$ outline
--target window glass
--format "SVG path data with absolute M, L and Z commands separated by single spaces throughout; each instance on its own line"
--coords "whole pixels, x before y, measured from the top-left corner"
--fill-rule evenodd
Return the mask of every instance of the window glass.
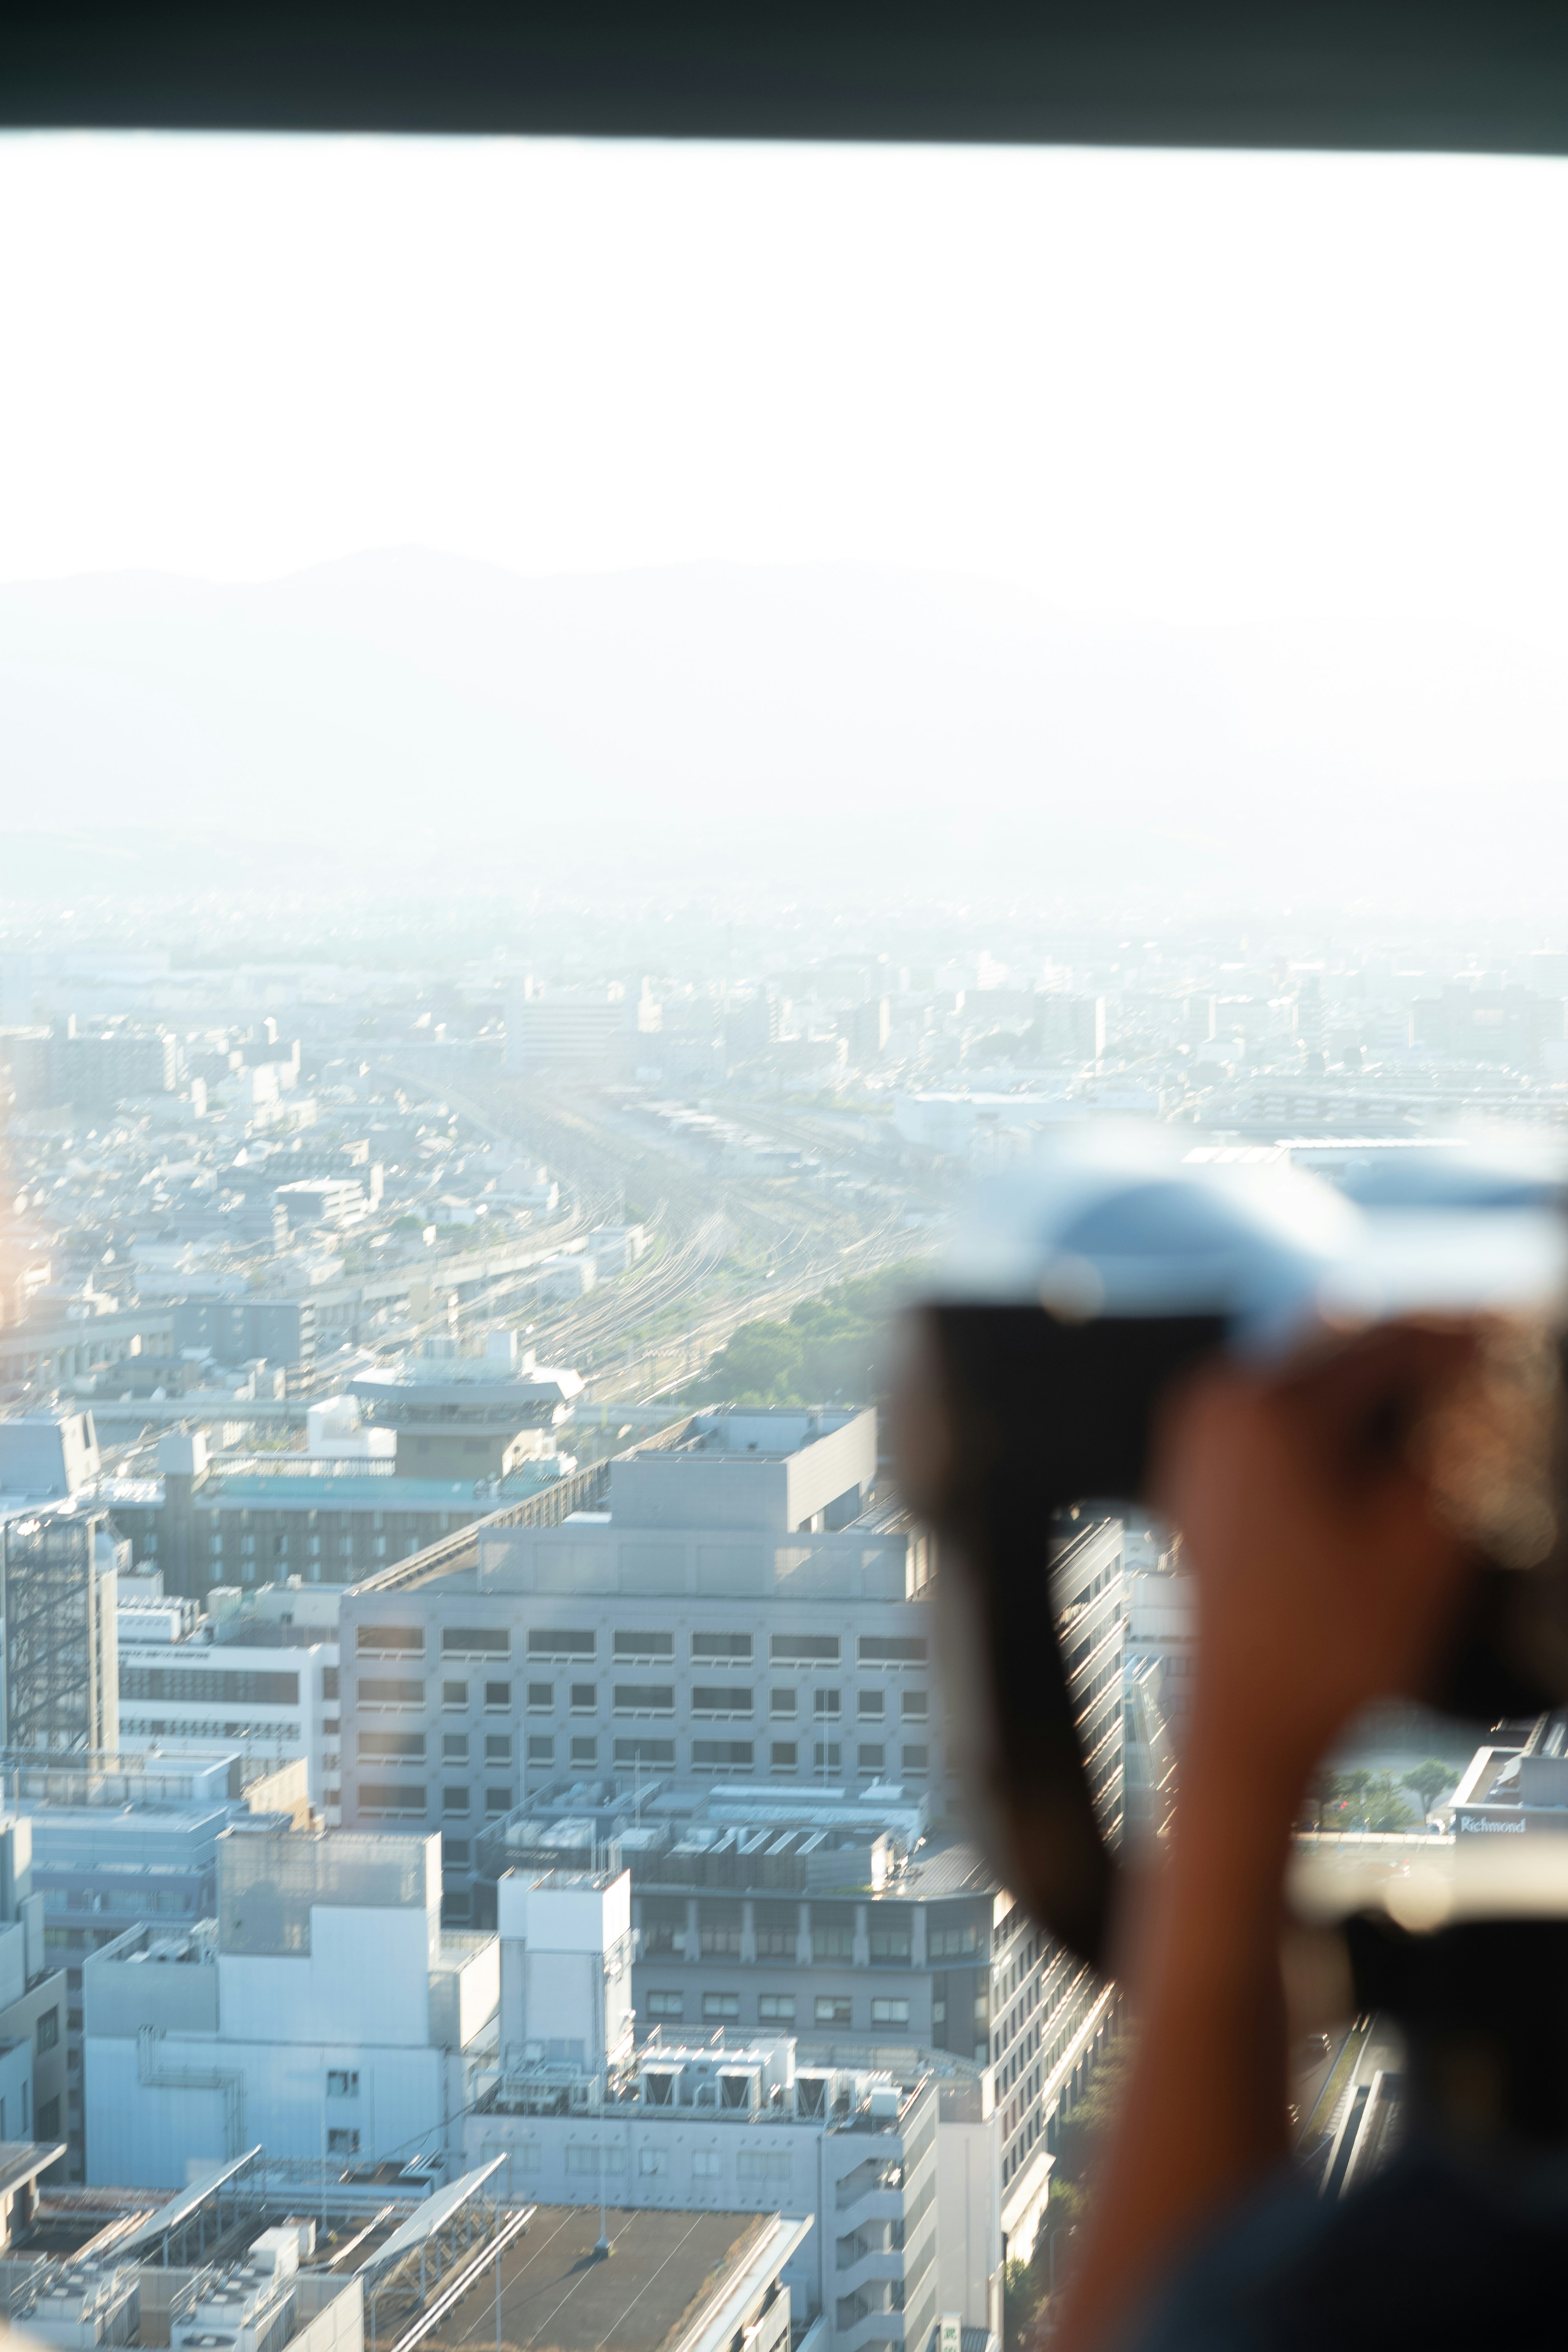
M 1375 1196 L 1458 1123 L 1568 1129 L 1565 714 L 1568 165 L 1560 159 L 852 148 L 737 142 L 102 137 L 0 136 L 0 250 L 4 774 L 0 817 L 0 1434 L 49 1421 L 69 1530 L 95 1515 L 116 1568 L 118 1692 L 5 1669 L 13 1753 L 239 1756 L 333 1844 L 421 1855 L 441 1832 L 447 1928 L 490 1932 L 503 1869 L 631 1871 L 638 2021 L 872 2031 L 994 2068 L 1008 2284 L 966 2310 L 1013 2346 L 1049 2332 L 1033 2294 L 1084 2191 L 1076 2117 L 1109 2100 L 1117 2019 L 1006 1894 L 963 1811 L 976 1730 L 954 1706 L 935 1602 L 952 1567 L 894 1484 L 888 1318 L 927 1282 L 979 1188 L 1026 1186 L 1097 1119 L 1148 1121 L 1195 1167 L 1262 1167 Z M 1394 1707 L 1353 1727 L 1315 1778 L 1295 1831 L 1301 1883 L 1414 1907 L 1486 1847 L 1518 1846 L 1521 1883 L 1568 1791 L 1561 1721 L 1464 1722 Z M 1058 1527 L 1059 1632 L 1089 1797 L 1110 1843 L 1164 1837 L 1200 1684 L 1189 1568 L 1165 1531 L 1095 1502 Z M 107 1864 L 46 1890 L 45 1958 L 74 1972 L 125 1928 L 244 1916 L 191 1871 L 125 1884 Z M 1299 2152 L 1322 2182 L 1360 2092 L 1418 2078 L 1383 2024 L 1335 2021 L 1333 2046 L 1295 2051 Z M 279 2115 L 278 2146 L 379 2161 L 430 2143 L 431 2116 L 372 2116 Z M 897 2337 L 893 2247 L 836 2327 Z M 55 2073 L 81 2040 L 34 1990 L 16 2032 Z M 91 2081 L 67 2098 L 68 2186 L 86 2187 Z M 317 2043 L 300 2099 L 358 2097 Z M 937 2325 L 934 2280 L 909 2305 L 910 2342 Z M 806 1967 L 895 1989 L 819 1995 Z M 730 1979 L 690 2001 L 642 1973 Z M 6 1589 L 31 1538 L 8 1518 Z

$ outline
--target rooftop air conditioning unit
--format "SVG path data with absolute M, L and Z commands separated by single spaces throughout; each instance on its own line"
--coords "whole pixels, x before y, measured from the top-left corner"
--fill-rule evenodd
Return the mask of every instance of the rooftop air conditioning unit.
M 759 2103 L 760 2076 L 757 2068 L 726 2068 L 719 2073 L 720 2105 L 722 2110 L 743 2112 L 754 2111 Z
M 795 2083 L 795 2109 L 797 2116 L 804 2117 L 825 2117 L 827 2112 L 829 2089 L 832 2078 L 828 2074 L 799 2072 Z

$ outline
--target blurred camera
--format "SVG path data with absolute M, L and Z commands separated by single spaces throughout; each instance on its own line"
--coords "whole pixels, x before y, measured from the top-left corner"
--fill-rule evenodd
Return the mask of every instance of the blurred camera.
M 1072 1608 L 1054 1589 L 1053 1564 L 1082 1516 L 1146 1506 L 1152 1435 L 1164 1402 L 1198 1366 L 1221 1355 L 1270 1366 L 1352 1353 L 1390 1324 L 1415 1318 L 1475 1329 L 1477 1371 L 1458 1424 L 1442 1434 L 1448 1490 L 1476 1564 L 1462 1628 L 1431 1690 L 1410 1695 L 1456 1717 L 1486 1724 L 1568 1703 L 1568 1547 L 1561 1538 L 1564 1300 L 1568 1294 L 1568 1183 L 1562 1158 L 1529 1138 L 1313 1147 L 1319 1170 L 1279 1151 L 1202 1144 L 1173 1132 L 1089 1128 L 1029 1169 L 979 1191 L 926 1295 L 904 1317 L 894 1399 L 895 1442 L 904 1495 L 939 1535 L 945 1664 L 978 1827 L 1007 1884 L 1042 1923 L 1091 1964 L 1105 1960 L 1119 1864 L 1097 1806 L 1074 1688 Z M 1409 1444 L 1418 1432 L 1368 1431 L 1368 1443 Z

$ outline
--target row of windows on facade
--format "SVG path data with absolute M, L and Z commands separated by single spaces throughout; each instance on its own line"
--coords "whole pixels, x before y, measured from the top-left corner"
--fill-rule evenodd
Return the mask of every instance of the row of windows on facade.
M 1001 2177 L 1004 2189 L 1007 2187 L 1028 2158 L 1040 2134 L 1041 2119 L 1038 2115 L 1031 2115 L 1022 2142 L 1004 2158 Z
M 394 1733 L 361 1730 L 358 1736 L 358 1760 L 383 1763 L 389 1761 L 425 1762 L 427 1748 L 425 1733 Z M 441 1760 L 447 1764 L 468 1764 L 471 1759 L 470 1751 L 479 1746 L 478 1737 L 465 1732 L 447 1732 L 440 1736 Z M 482 1742 L 483 1761 L 487 1764 L 509 1765 L 512 1762 L 513 1740 L 510 1732 L 483 1734 Z
M 362 1711 L 423 1709 L 426 1704 L 424 1682 L 409 1678 L 362 1677 L 357 1684 L 357 1702 Z M 611 1713 L 624 1717 L 673 1716 L 676 1710 L 673 1685 L 615 1683 L 610 1687 Z M 689 1694 L 689 1712 L 694 1716 L 752 1718 L 761 1695 L 749 1686 L 696 1685 Z M 121 1696 L 147 1700 L 167 1696 L 215 1697 L 224 1696 L 220 1690 L 192 1689 L 188 1694 L 163 1669 L 137 1669 L 129 1688 L 122 1674 Z M 863 1724 L 887 1722 L 890 1713 L 888 1692 L 879 1688 L 851 1692 L 856 1717 Z M 567 1685 L 566 1712 L 597 1717 L 603 1711 L 601 1687 L 593 1682 Z M 818 1721 L 839 1721 L 845 1713 L 845 1693 L 836 1686 L 811 1690 L 811 1715 Z M 801 1693 L 794 1686 L 771 1688 L 766 1694 L 770 1718 L 794 1721 L 801 1714 Z M 549 1716 L 562 1710 L 556 1684 L 530 1682 L 525 1685 L 527 1712 Z M 924 1724 L 929 1718 L 929 1692 L 908 1687 L 898 1694 L 900 1717 L 904 1722 Z M 468 1682 L 442 1682 L 442 1712 L 466 1712 L 471 1704 Z M 486 1712 L 510 1711 L 512 1685 L 488 1681 L 484 1686 Z M 285 1676 L 258 1678 L 281 1684 Z
M 817 2026 L 851 2029 L 855 2026 L 857 2003 L 852 1996 L 841 1994 L 815 1995 L 811 2007 L 812 2021 Z M 686 2016 L 685 1995 L 679 1989 L 651 1990 L 639 2001 L 637 2010 L 652 2022 L 684 2022 Z M 761 2025 L 794 2026 L 799 2022 L 797 1996 L 787 1993 L 763 1994 L 756 1998 L 757 2022 Z M 871 2027 L 908 2028 L 911 2017 L 909 1999 L 878 1996 L 868 2003 L 868 2021 Z M 742 1997 L 738 1991 L 715 1990 L 701 1994 L 700 2016 L 704 2023 L 739 2021 Z
M 693 1739 L 689 1743 L 689 1769 L 694 1773 L 750 1774 L 757 1769 L 755 1742 Z M 361 1813 L 382 1812 L 423 1818 L 428 1807 L 425 1785 L 366 1781 L 359 1787 L 358 1804 Z M 554 1736 L 531 1736 L 526 1744 L 528 1767 L 554 1770 L 563 1760 L 574 1768 L 598 1768 L 601 1744 L 596 1735 L 585 1735 L 569 1741 L 569 1756 L 558 1759 Z M 610 1743 L 615 1769 L 677 1769 L 675 1740 L 616 1740 Z M 885 1743 L 859 1743 L 854 1752 L 857 1777 L 879 1777 L 892 1767 Z M 772 1742 L 766 1769 L 773 1775 L 796 1775 L 803 1768 L 803 1743 Z M 842 1742 L 809 1742 L 811 1771 L 836 1776 L 846 1769 Z M 931 1769 L 928 1745 L 904 1743 L 898 1752 L 899 1769 L 906 1780 L 925 1777 Z M 471 1796 L 466 1784 L 443 1788 L 441 1807 L 446 1813 L 468 1813 Z M 511 1790 L 486 1788 L 484 1803 L 488 1813 L 511 1810 Z M 422 1741 L 420 1754 L 396 1759 L 361 1748 L 361 1761 L 419 1763 L 425 1761 Z
M 253 1720 L 240 1717 L 182 1717 L 165 1713 L 147 1717 L 121 1713 L 121 1738 L 240 1740 L 275 1748 L 280 1756 L 297 1752 L 304 1738 L 301 1726 L 298 1720 Z M 339 1725 L 334 1721 L 324 1721 L 319 1726 L 323 1735 L 337 1738 Z
M 227 1522 L 213 1525 L 207 1540 L 210 1552 L 218 1555 L 237 1543 L 241 1558 L 256 1557 L 259 1544 L 272 1557 L 282 1557 L 297 1545 L 306 1557 L 321 1558 L 324 1546 L 341 1557 L 351 1557 L 368 1541 L 375 1556 L 385 1558 L 390 1542 L 410 1552 L 448 1532 L 449 1514 L 407 1516 L 376 1513 L 346 1515 L 330 1512 L 325 1538 L 316 1525 L 317 1514 L 310 1511 L 303 1527 L 259 1530 L 249 1525 L 249 1511 L 231 1514 Z M 158 1556 L 161 1530 L 151 1526 L 132 1538 L 136 1558 Z
M 642 1905 L 641 1949 L 645 1958 L 683 1954 L 693 1958 L 692 1939 L 679 1898 L 647 1897 Z M 702 1915 L 707 1906 L 700 1906 L 695 1956 L 704 1958 L 741 1958 L 743 1950 L 743 1928 L 738 1918 L 714 1920 Z M 758 1960 L 796 1959 L 802 1943 L 798 1919 L 786 1917 L 773 1924 L 759 1916 L 751 1930 Z M 814 1918 L 808 1930 L 812 1960 L 851 1962 L 855 1956 L 856 1929 L 851 1923 Z M 913 1956 L 913 1934 L 909 1924 L 869 1927 L 866 1939 L 869 1962 L 876 1966 L 909 1966 Z M 972 1928 L 928 1931 L 927 1960 L 975 1953 L 976 1931 Z
M 603 2143 L 574 2141 L 563 2150 L 563 2168 L 567 2174 L 591 2177 L 626 2175 L 629 2154 L 623 2137 Z M 735 2180 L 743 2184 L 786 2184 L 793 2179 L 793 2153 L 786 2149 L 738 2150 L 733 2157 Z M 697 2148 L 684 2151 L 690 2180 L 707 2184 L 725 2178 L 725 2150 Z M 535 2174 L 542 2169 L 542 2148 L 539 2139 L 508 2140 L 505 2147 L 511 2173 Z M 645 2147 L 637 2151 L 636 2171 L 642 2179 L 671 2177 L 673 2153 L 669 2148 Z
M 96 1885 L 66 1889 L 63 1907 L 69 1913 L 128 1913 L 134 1916 L 182 1916 L 193 1909 L 196 1891 L 190 1885 L 169 1888 L 147 1887 L 135 1883 L 122 1886 Z M 52 1894 L 52 1904 L 59 1904 L 58 1892 Z M 46 1936 L 58 1931 L 46 1929 Z
M 527 1657 L 569 1664 L 597 1660 L 597 1635 L 594 1629 L 532 1628 L 526 1634 Z M 776 1632 L 768 1637 L 770 1662 L 807 1667 L 841 1665 L 843 1644 L 837 1635 Z M 857 1658 L 862 1667 L 924 1666 L 929 1663 L 926 1636 L 860 1635 L 857 1643 Z M 675 1664 L 676 1635 L 669 1631 L 620 1630 L 613 1633 L 612 1662 L 626 1664 Z M 426 1653 L 426 1628 L 422 1625 L 359 1624 L 354 1643 L 360 1655 L 414 1656 Z M 752 1664 L 755 1639 L 751 1632 L 693 1633 L 689 1636 L 689 1663 L 697 1666 Z M 443 1626 L 440 1645 L 442 1656 L 498 1657 L 510 1655 L 510 1629 Z
M 426 1703 L 426 1686 L 422 1679 L 361 1676 L 356 1686 L 358 1705 L 363 1708 L 424 1708 Z M 466 1679 L 443 1679 L 440 1704 L 443 1712 L 467 1712 L 474 1703 L 474 1686 Z M 486 1713 L 510 1713 L 513 1685 L 510 1680 L 487 1680 L 478 1686 L 483 1694 L 480 1702 Z M 330 1696 L 337 1696 L 335 1685 Z

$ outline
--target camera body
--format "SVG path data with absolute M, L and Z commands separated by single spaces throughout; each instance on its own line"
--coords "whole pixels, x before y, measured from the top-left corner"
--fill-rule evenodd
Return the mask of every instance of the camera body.
M 1228 1155 L 1161 1131 L 1089 1130 L 1039 1166 L 979 1193 L 927 1296 L 905 1314 L 894 1402 L 895 1442 L 903 1495 L 939 1536 L 944 1660 L 978 1829 L 1006 1884 L 1041 1923 L 1089 1963 L 1103 1966 L 1115 1913 L 1119 1864 L 1097 1819 L 1051 1591 L 1051 1559 L 1072 1511 L 1146 1506 L 1153 1430 L 1166 1400 L 1197 1368 L 1221 1355 L 1282 1368 L 1308 1350 L 1353 1349 L 1358 1335 L 1412 1316 L 1527 1326 L 1545 1341 L 1556 1380 L 1568 1271 L 1563 1169 L 1535 1143 L 1366 1147 L 1339 1189 L 1277 1157 Z M 1560 1543 L 1526 1571 L 1479 1550 L 1462 1630 L 1425 1702 L 1480 1725 L 1568 1703 L 1568 1562 Z

